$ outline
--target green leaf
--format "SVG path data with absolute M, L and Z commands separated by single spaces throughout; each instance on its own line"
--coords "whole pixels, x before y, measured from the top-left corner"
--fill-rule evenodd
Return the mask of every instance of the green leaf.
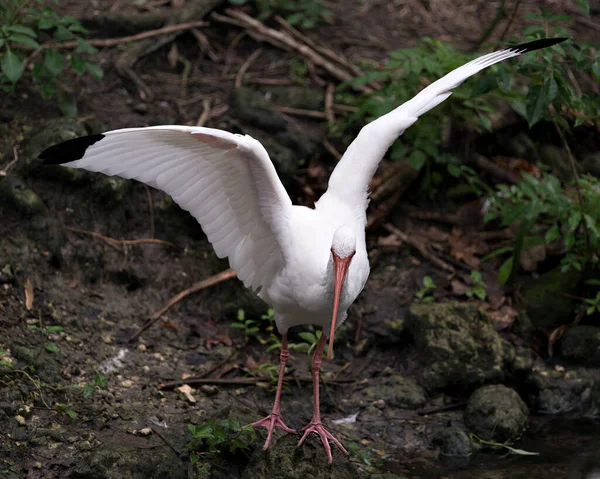
M 584 14 L 589 17 L 590 15 L 590 9 L 589 0 L 576 0 L 579 7 Z
M 47 351 L 54 353 L 56 353 L 60 352 L 60 348 L 54 344 L 52 343 L 46 343 L 45 342 L 44 347 Z
M 80 38 L 78 40 L 78 45 L 75 50 L 75 52 L 79 53 L 83 53 L 92 55 L 98 53 L 98 49 L 91 45 L 86 41 Z
M 314 334 L 310 332 L 302 332 L 298 334 L 300 338 L 301 338 L 308 343 L 310 343 L 311 344 L 316 342 L 317 340 Z
M 213 431 L 214 433 L 213 427 L 209 424 L 205 424 L 198 426 L 196 426 L 189 424 L 188 427 L 192 434 L 195 439 L 203 439 L 213 437 Z
M 65 412 L 71 419 L 75 420 L 77 417 L 77 413 L 71 409 L 66 409 Z
M 44 60 L 44 65 L 46 68 L 52 75 L 57 76 L 61 73 L 64 68 L 65 64 L 65 57 L 61 53 L 56 50 L 49 49 L 45 51 Z
M 21 25 L 12 25 L 7 28 L 8 31 L 13 33 L 25 35 L 30 37 L 31 38 L 37 38 L 37 36 L 36 32 L 32 29 L 28 27 Z
M 69 118 L 73 118 L 77 116 L 78 110 L 76 102 L 73 96 L 68 93 L 60 91 L 58 99 L 58 105 L 61 112 L 65 117 Z
M 101 80 L 103 77 L 103 70 L 97 63 L 91 62 L 86 62 L 86 68 L 95 80 Z
M 558 226 L 559 225 L 555 223 L 546 233 L 544 238 L 546 243 L 551 243 L 557 239 L 560 235 L 560 231 Z
M 80 75 L 84 73 L 86 68 L 85 60 L 80 56 L 72 53 L 71 58 L 71 65 L 74 72 L 78 75 Z
M 526 100 L 526 117 L 530 128 L 542 119 L 546 111 L 549 102 L 547 98 L 547 91 L 539 86 L 532 86 L 529 91 Z
M 40 47 L 39 43 L 35 40 L 29 36 L 22 34 L 14 34 L 9 37 L 10 42 L 24 45 L 34 49 L 39 49 Z
M 426 161 L 426 157 L 424 153 L 420 150 L 415 150 L 410 154 L 409 159 L 409 161 L 411 165 L 414 169 L 418 171 L 422 168 Z
M 510 275 L 512 268 L 512 266 L 514 259 L 513 255 L 510 258 L 503 263 L 499 269 L 498 274 L 498 281 L 502 284 L 506 284 Z
M 12 50 L 8 49 L 4 54 L 2 58 L 1 64 L 1 68 L 4 75 L 8 78 L 11 83 L 15 84 L 19 80 L 23 73 L 24 69 L 24 64 L 22 58 L 18 54 L 13 52 Z

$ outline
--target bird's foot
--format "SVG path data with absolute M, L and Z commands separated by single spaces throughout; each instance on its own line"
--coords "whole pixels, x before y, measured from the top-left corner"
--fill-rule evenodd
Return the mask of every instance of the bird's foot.
M 288 433 L 297 434 L 297 431 L 288 427 L 282 420 L 280 414 L 272 413 L 263 419 L 258 421 L 251 424 L 251 426 L 255 428 L 262 427 L 266 428 L 268 431 L 267 438 L 263 447 L 265 450 L 268 448 L 271 441 L 273 431 L 275 427 L 279 427 Z
M 323 444 L 328 457 L 328 462 L 332 464 L 332 454 L 329 442 L 330 439 L 345 455 L 348 455 L 348 452 L 338 440 L 330 433 L 326 430 L 320 421 L 318 422 L 312 420 L 308 425 L 303 428 L 304 434 L 298 443 L 298 447 L 302 445 L 302 444 L 310 433 L 315 433 L 320 437 Z

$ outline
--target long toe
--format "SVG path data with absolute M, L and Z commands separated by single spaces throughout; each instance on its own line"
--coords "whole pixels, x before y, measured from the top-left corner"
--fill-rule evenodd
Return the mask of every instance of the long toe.
M 284 430 L 285 432 L 293 434 L 297 434 L 297 431 L 288 427 L 282 420 L 280 415 L 271 413 L 263 419 L 258 421 L 251 424 L 251 426 L 255 428 L 262 427 L 266 428 L 268 432 L 267 434 L 267 438 L 263 447 L 266 450 L 269 446 L 272 438 L 272 434 L 275 427 L 278 427 Z
M 330 433 L 324 427 L 321 423 L 312 423 L 312 422 L 303 428 L 304 433 L 298 444 L 298 447 L 301 446 L 310 433 L 315 433 L 320 437 L 326 452 L 328 458 L 328 462 L 332 464 L 332 456 L 331 449 L 329 443 L 329 439 L 346 455 L 348 455 L 348 452 L 338 440 Z

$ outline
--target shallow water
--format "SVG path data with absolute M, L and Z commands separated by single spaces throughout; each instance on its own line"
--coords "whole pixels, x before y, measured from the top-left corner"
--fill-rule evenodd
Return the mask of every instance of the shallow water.
M 441 467 L 436 470 L 426 467 L 401 471 L 399 467 L 397 472 L 411 478 L 425 478 L 470 479 L 474 478 L 495 479 L 600 479 L 600 421 L 591 419 L 547 418 L 535 418 L 522 441 L 514 446 L 540 455 L 533 456 L 508 455 L 480 453 L 462 461 L 455 458 L 447 458 Z

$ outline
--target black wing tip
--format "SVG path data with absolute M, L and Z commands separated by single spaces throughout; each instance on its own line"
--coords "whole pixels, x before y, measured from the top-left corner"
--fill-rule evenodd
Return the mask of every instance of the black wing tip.
M 509 48 L 509 50 L 522 54 L 528 52 L 533 51 L 552 46 L 565 41 L 569 39 L 566 37 L 559 37 L 555 38 L 547 38 L 535 40 L 530 42 L 514 46 Z
M 38 157 L 39 159 L 43 160 L 43 165 L 59 165 L 75 161 L 80 159 L 84 156 L 86 151 L 90 146 L 103 139 L 106 136 L 103 134 L 94 134 L 68 140 L 50 147 L 43 151 Z

